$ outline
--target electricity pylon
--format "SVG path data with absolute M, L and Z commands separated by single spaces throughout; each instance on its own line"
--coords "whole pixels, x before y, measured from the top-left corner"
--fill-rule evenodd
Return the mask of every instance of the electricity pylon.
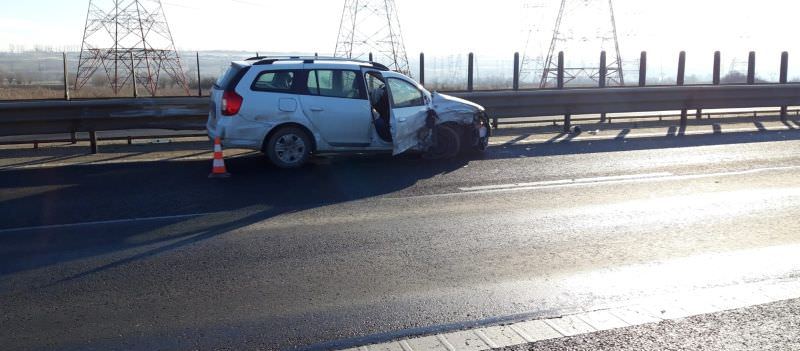
M 391 69 L 405 74 L 410 75 L 410 69 L 402 34 L 396 6 L 394 0 L 345 0 L 334 56 L 355 59 L 367 60 L 370 54 L 373 53 L 373 61 L 384 64 Z
M 606 73 L 606 81 L 608 85 L 624 85 L 624 77 L 613 5 L 613 0 L 561 0 L 547 53 L 542 59 L 541 63 L 539 87 L 544 88 L 554 86 L 558 75 L 557 62 L 558 52 L 563 51 L 566 58 L 564 77 L 565 84 L 570 81 L 583 78 L 598 82 L 600 73 L 599 64 L 599 53 L 607 50 Z M 521 76 L 530 75 L 533 70 L 533 65 L 525 62 L 534 62 L 526 52 L 521 69 Z
M 76 90 L 82 88 L 99 69 L 105 74 L 115 95 L 128 84 L 135 84 L 146 89 L 151 95 L 155 95 L 159 87 L 159 79 L 163 73 L 189 94 L 187 82 L 160 0 L 90 0 L 81 49 L 75 85 Z

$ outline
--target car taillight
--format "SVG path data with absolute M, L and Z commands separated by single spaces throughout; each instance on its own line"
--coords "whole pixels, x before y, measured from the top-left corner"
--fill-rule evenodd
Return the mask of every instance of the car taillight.
M 221 113 L 225 116 L 232 116 L 238 113 L 241 107 L 243 102 L 243 98 L 235 92 L 230 90 L 224 92 L 222 97 L 221 108 Z

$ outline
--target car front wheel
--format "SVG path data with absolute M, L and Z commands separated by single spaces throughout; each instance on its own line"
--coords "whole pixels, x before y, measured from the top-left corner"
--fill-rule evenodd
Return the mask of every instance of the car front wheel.
M 460 134 L 454 127 L 447 125 L 440 125 L 435 127 L 434 134 L 435 141 L 433 146 L 423 154 L 423 157 L 427 159 L 441 159 L 452 158 L 458 155 L 461 150 L 461 139 Z
M 305 131 L 295 127 L 287 127 L 279 130 L 270 137 L 267 143 L 265 153 L 272 163 L 278 167 L 283 168 L 297 168 L 302 166 L 307 162 L 310 157 L 311 151 L 311 140 Z

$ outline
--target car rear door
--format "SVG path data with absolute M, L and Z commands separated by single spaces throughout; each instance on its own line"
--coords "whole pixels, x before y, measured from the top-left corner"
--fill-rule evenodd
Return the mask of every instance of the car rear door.
M 277 122 L 291 120 L 299 107 L 298 99 L 303 88 L 304 73 L 301 67 L 294 67 L 287 65 L 280 67 L 270 67 L 257 73 L 251 81 L 247 81 L 249 91 L 246 95 L 239 114 L 242 118 L 255 122 Z
M 307 70 L 307 81 L 308 93 L 302 96 L 302 107 L 305 114 L 321 135 L 330 145 L 340 147 L 365 147 L 371 145 L 371 107 L 366 94 L 364 80 L 361 72 L 356 70 L 319 68 Z

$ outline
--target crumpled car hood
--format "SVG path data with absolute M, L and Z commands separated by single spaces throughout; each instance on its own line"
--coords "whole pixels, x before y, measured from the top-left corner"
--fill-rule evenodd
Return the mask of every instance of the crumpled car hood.
M 485 110 L 482 106 L 467 100 L 444 94 L 433 92 L 432 95 L 432 104 L 434 109 L 439 115 L 451 113 L 466 113 L 473 114 L 476 112 Z

